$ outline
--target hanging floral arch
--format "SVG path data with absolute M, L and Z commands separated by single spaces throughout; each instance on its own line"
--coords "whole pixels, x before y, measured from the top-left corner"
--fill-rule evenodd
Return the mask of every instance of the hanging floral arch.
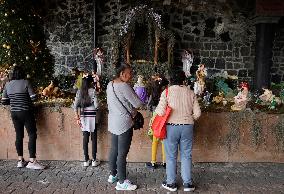
M 136 23 L 142 23 L 146 20 L 146 23 L 154 28 L 155 37 L 154 50 L 154 58 L 153 60 L 155 65 L 159 64 L 158 63 L 158 54 L 160 39 L 162 38 L 166 40 L 167 40 L 168 65 L 169 63 L 170 65 L 172 61 L 172 57 L 174 42 L 174 36 L 170 31 L 165 29 L 162 25 L 161 17 L 162 16 L 157 13 L 155 13 L 153 8 L 150 8 L 146 5 L 139 5 L 129 10 L 126 14 L 125 19 L 121 26 L 119 30 L 120 39 L 125 48 L 125 54 L 126 62 L 130 64 L 130 50 L 132 34 L 134 32 L 136 25 Z

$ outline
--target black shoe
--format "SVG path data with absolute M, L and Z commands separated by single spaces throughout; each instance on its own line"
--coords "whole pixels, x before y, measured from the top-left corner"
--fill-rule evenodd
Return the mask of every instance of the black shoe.
M 185 183 L 184 185 L 183 183 L 184 189 L 184 191 L 194 191 L 195 190 L 195 186 L 193 184 Z
M 161 163 L 161 165 L 165 170 L 166 168 L 166 163 Z
M 156 169 L 157 168 L 157 164 L 156 163 L 148 162 L 146 163 L 146 167 L 147 167 L 151 169 Z
M 162 184 L 162 187 L 168 190 L 173 192 L 176 191 L 177 191 L 177 187 L 176 183 L 171 184 L 167 184 L 165 180 Z

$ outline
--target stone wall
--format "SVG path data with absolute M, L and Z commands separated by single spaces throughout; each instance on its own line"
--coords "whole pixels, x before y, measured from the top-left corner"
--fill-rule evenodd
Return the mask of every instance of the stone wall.
M 254 25 L 246 13 L 238 12 L 236 7 L 233 14 L 219 9 L 212 7 L 211 11 L 191 11 L 187 8 L 163 5 L 162 2 L 154 2 L 147 5 L 154 8 L 155 12 L 162 16 L 162 22 L 164 27 L 172 31 L 175 35 L 176 43 L 174 48 L 175 56 L 178 56 L 181 51 L 188 48 L 193 49 L 195 56 L 194 64 L 205 63 L 209 70 L 209 75 L 224 69 L 231 74 L 238 75 L 240 79 L 252 81 L 255 53 L 255 29 Z M 89 0 L 85 1 L 81 0 L 65 0 L 61 1 L 55 0 L 50 2 L 46 0 L 46 14 L 44 19 L 46 32 L 48 39 L 47 43 L 51 51 L 55 58 L 55 70 L 56 74 L 67 73 L 72 67 L 79 66 L 83 66 L 83 58 L 90 54 L 94 46 L 93 35 L 93 1 Z M 109 76 L 112 72 L 112 53 L 115 48 L 114 41 L 118 38 L 117 33 L 120 23 L 124 21 L 126 15 L 128 10 L 133 7 L 135 3 L 129 4 L 124 1 L 120 4 L 115 0 L 108 0 L 104 1 L 97 1 L 96 17 L 96 32 L 97 46 L 103 48 L 105 52 L 105 64 L 103 70 Z M 284 32 L 278 28 L 274 45 L 274 55 L 273 59 L 274 65 L 272 69 L 272 81 L 279 81 L 283 79 L 283 34 Z
M 59 1 L 46 1 L 45 5 L 46 7 L 46 15 L 44 16 L 45 26 L 45 30 L 47 37 L 47 44 L 50 49 L 52 54 L 55 58 L 55 74 L 65 74 L 69 72 L 72 67 L 83 67 L 83 59 L 89 55 L 92 51 L 93 45 L 93 0 L 61 0 Z
M 176 39 L 176 43 L 174 49 L 176 57 L 183 49 L 189 48 L 194 50 L 195 58 L 194 64 L 205 63 L 209 70 L 209 74 L 215 73 L 223 69 L 228 70 L 229 73 L 237 75 L 242 79 L 251 80 L 254 64 L 255 51 L 254 47 L 255 43 L 255 28 L 251 22 L 243 15 L 239 14 L 233 18 L 227 15 L 212 11 L 211 13 L 188 11 L 187 9 L 183 9 L 171 6 L 164 6 L 158 3 L 150 5 L 157 13 L 161 14 L 164 27 L 171 30 L 174 34 Z M 123 21 L 130 5 L 126 4 L 119 5 L 116 1 L 110 0 L 105 3 L 98 4 L 98 43 L 106 50 L 107 56 L 107 62 L 109 66 L 111 63 L 111 55 L 112 41 L 118 37 L 113 36 L 114 29 L 118 27 L 117 24 L 119 20 Z

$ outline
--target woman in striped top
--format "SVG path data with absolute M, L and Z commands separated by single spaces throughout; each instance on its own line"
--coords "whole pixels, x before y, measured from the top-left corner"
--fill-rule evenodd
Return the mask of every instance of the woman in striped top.
M 5 85 L 2 97 L 2 104 L 11 106 L 11 115 L 13 123 L 15 128 L 16 134 L 16 140 L 15 144 L 18 155 L 18 160 L 17 167 L 20 168 L 25 167 L 32 169 L 44 169 L 44 167 L 37 162 L 36 157 L 36 147 L 37 131 L 35 119 L 33 109 L 33 105 L 32 101 L 36 100 L 36 95 L 33 91 L 32 87 L 28 81 L 24 79 L 25 75 L 21 67 L 16 65 L 12 71 L 11 80 Z M 28 164 L 25 161 L 23 157 L 23 146 L 24 130 L 25 126 L 29 137 L 29 141 L 28 146 L 30 156 L 30 160 Z
M 84 161 L 83 166 L 86 167 L 90 165 L 90 160 L 88 152 L 88 148 L 89 138 L 91 135 L 92 145 L 92 166 L 95 167 L 99 165 L 100 161 L 96 159 L 97 149 L 97 138 L 96 119 L 96 115 L 98 107 L 98 103 L 96 95 L 96 91 L 94 88 L 93 78 L 87 74 L 85 74 L 82 79 L 82 83 L 81 88 L 77 91 L 74 103 L 74 109 L 77 121 L 77 123 L 80 127 L 83 133 L 83 148 L 85 160 Z

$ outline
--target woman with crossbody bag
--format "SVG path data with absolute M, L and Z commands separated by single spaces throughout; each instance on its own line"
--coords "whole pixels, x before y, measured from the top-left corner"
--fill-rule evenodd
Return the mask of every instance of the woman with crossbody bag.
M 132 71 L 130 66 L 126 64 L 116 64 L 116 75 L 115 79 L 108 84 L 107 89 L 107 101 L 109 113 L 108 116 L 108 129 L 111 134 L 111 147 L 109 159 L 110 174 L 107 182 L 114 183 L 117 181 L 116 190 L 134 190 L 138 187 L 136 185 L 131 183 L 126 177 L 126 158 L 129 151 L 132 139 L 133 131 L 133 118 L 138 113 L 136 109 L 142 106 L 143 104 L 133 89 L 128 83 L 132 77 Z M 130 116 L 129 112 L 132 114 Z

